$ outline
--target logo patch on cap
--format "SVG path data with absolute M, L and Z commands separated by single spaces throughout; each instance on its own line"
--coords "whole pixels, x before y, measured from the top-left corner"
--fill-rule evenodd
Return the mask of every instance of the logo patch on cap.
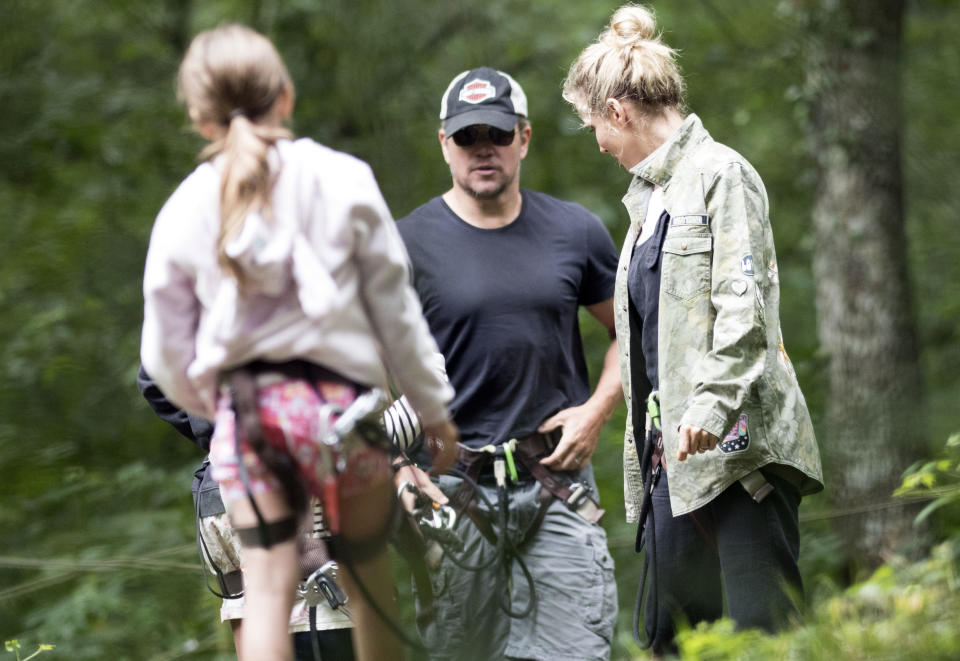
M 476 104 L 495 97 L 496 93 L 495 87 L 487 80 L 476 78 L 464 84 L 459 93 L 459 101 Z

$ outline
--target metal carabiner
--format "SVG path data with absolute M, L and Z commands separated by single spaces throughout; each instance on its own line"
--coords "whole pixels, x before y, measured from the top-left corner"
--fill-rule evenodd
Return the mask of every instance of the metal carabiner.
M 310 575 L 297 591 L 309 607 L 316 607 L 325 601 L 330 608 L 335 610 L 347 605 L 348 597 L 336 581 L 338 568 L 336 561 L 330 560 Z
M 425 515 L 420 518 L 421 525 L 428 526 L 437 530 L 445 529 L 446 530 L 452 530 L 456 524 L 457 516 L 456 512 L 450 505 L 441 505 L 434 503 L 429 518 Z
M 659 431 L 661 428 L 660 409 L 659 400 L 659 394 L 657 390 L 652 390 L 648 396 L 647 401 L 647 410 L 654 428 Z

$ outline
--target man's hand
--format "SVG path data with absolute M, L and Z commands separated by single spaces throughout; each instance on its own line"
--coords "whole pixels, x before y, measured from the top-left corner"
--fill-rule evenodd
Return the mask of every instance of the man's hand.
M 679 443 L 677 459 L 681 462 L 686 460 L 689 455 L 707 452 L 714 449 L 719 442 L 719 438 L 711 433 L 698 427 L 682 424 L 679 428 Z
M 424 427 L 425 444 L 432 456 L 432 465 L 431 474 L 438 475 L 445 473 L 453 464 L 457 456 L 457 444 L 459 440 L 459 431 L 452 421 L 446 420 L 444 422 Z
M 605 416 L 597 414 L 593 407 L 586 404 L 562 410 L 544 421 L 538 429 L 539 433 L 548 433 L 559 427 L 563 429 L 561 438 L 553 453 L 541 460 L 540 463 L 554 470 L 563 470 L 570 471 L 579 470 L 588 462 L 596 447 Z
M 595 391 L 584 404 L 561 410 L 543 422 L 537 431 L 541 433 L 547 433 L 559 427 L 563 427 L 562 436 L 554 452 L 539 462 L 553 470 L 580 470 L 590 459 L 596 448 L 603 425 L 623 399 L 620 376 L 616 337 L 613 297 L 601 302 L 586 306 L 587 311 L 606 328 L 611 340 L 604 359 L 604 364 Z

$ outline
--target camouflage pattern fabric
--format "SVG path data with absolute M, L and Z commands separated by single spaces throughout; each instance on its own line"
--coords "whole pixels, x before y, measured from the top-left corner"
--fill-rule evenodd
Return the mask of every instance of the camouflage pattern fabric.
M 642 369 L 643 356 L 635 356 L 631 366 L 627 279 L 631 253 L 643 223 L 649 197 L 655 185 L 664 189 L 664 205 L 671 218 L 663 246 L 659 302 L 658 361 L 660 407 L 673 516 L 678 516 L 703 506 L 740 478 L 766 464 L 779 464 L 794 473 L 802 495 L 823 489 L 819 451 L 808 409 L 782 342 L 779 317 L 779 281 L 766 192 L 759 175 L 740 154 L 713 140 L 693 113 L 664 145 L 631 170 L 635 176 L 623 200 L 631 218 L 619 265 L 614 299 L 622 382 L 631 422 L 631 370 Z M 637 521 L 642 494 L 642 483 L 634 440 L 634 430 L 628 421 L 624 449 L 625 493 L 628 520 Z M 678 430 L 681 422 L 703 428 L 722 439 L 718 449 L 677 462 Z
M 242 568 L 242 549 L 226 513 L 221 513 L 200 518 L 200 528 L 205 542 L 209 560 L 223 573 L 229 573 Z M 316 611 L 316 630 L 323 630 L 353 627 L 352 620 L 341 610 L 333 610 L 325 603 L 321 602 Z M 299 593 L 295 599 L 291 612 L 289 629 L 291 633 L 310 632 L 309 607 Z M 220 615 L 221 621 L 236 619 L 242 619 L 246 600 L 242 597 L 222 600 Z M 322 510 L 318 500 L 313 497 L 310 504 L 314 514 L 314 530 L 309 533 L 310 537 L 323 536 L 326 532 L 317 530 L 318 517 L 322 522 Z

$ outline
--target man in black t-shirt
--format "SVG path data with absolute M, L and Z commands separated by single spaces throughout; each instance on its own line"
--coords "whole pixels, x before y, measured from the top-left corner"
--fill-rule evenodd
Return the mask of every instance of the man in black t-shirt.
M 523 90 L 509 75 L 484 67 L 457 75 L 442 98 L 439 142 L 453 179 L 452 188 L 397 223 L 411 258 L 414 283 L 456 394 L 450 409 L 462 435 L 461 466 L 481 483 L 477 494 L 458 477 L 442 476 L 438 486 L 463 513 L 456 530 L 466 543 L 460 564 L 486 568 L 469 572 L 445 557 L 434 572 L 435 609 L 420 619 L 420 631 L 433 659 L 608 659 L 617 607 L 613 568 L 595 501 L 596 492 L 590 461 L 602 426 L 621 400 L 612 299 L 618 253 L 601 220 L 581 206 L 519 187 L 519 169 L 532 137 Z M 613 340 L 595 391 L 591 396 L 578 319 L 581 305 L 607 328 Z M 423 483 L 415 467 L 401 468 L 397 479 Z M 502 492 L 497 490 L 497 461 L 507 473 Z M 506 493 L 507 512 L 500 507 L 497 493 Z

